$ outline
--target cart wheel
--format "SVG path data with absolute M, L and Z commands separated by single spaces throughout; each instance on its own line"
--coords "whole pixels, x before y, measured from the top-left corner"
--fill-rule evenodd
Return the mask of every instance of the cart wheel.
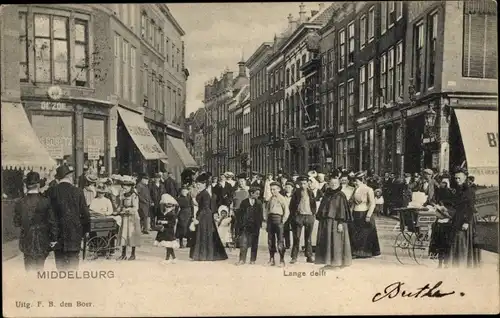
M 111 259 L 120 248 L 120 247 L 118 244 L 118 235 L 112 235 L 108 240 L 108 244 L 106 247 L 106 259 Z
M 86 254 L 84 259 L 90 261 L 97 259 L 99 255 L 106 251 L 108 243 L 107 239 L 104 237 L 97 236 L 88 240 L 86 244 Z
M 422 233 L 418 234 L 414 243 L 412 253 L 413 253 L 413 257 L 416 263 L 420 265 L 432 266 L 436 266 L 438 259 L 437 255 L 432 255 L 429 253 L 430 237 L 430 232 Z
M 413 233 L 402 232 L 397 235 L 393 246 L 394 248 L 394 253 L 398 262 L 404 265 L 403 259 L 410 257 L 411 250 L 412 248 L 410 244 L 410 243 L 412 239 Z

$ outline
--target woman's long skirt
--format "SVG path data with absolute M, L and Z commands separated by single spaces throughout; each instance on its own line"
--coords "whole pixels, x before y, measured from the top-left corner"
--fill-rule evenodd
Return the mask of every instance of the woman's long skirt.
M 200 216 L 198 225 L 196 226 L 196 230 L 194 234 L 194 242 L 190 242 L 190 258 L 196 261 L 211 261 L 224 260 L 228 258 L 225 248 L 219 236 L 215 222 L 211 213 L 205 213 L 202 211 Z
M 118 245 L 122 247 L 130 246 L 131 247 L 139 247 L 141 242 L 141 228 L 140 219 L 138 215 L 123 215 L 122 217 L 121 224 L 118 235 Z
M 449 254 L 451 246 L 452 234 L 452 223 L 441 223 L 435 222 L 432 227 L 431 239 L 429 247 L 429 255 L 437 255 L 439 259 L 445 259 Z
M 481 250 L 474 245 L 475 226 L 475 222 L 471 222 L 469 226 L 468 230 L 464 231 L 465 230 L 458 229 L 454 232 L 451 238 L 451 245 L 450 249 L 449 256 L 445 261 L 445 264 L 451 264 L 452 267 L 476 267 L 480 265 L 481 259 Z
M 339 222 L 332 219 L 327 219 L 319 221 L 315 255 L 315 263 L 329 265 L 337 267 L 343 267 L 350 266 L 352 262 L 351 248 L 348 228 L 347 224 L 342 223 L 343 231 L 339 233 L 337 229 Z
M 351 245 L 352 255 L 353 257 L 362 258 L 377 256 L 381 254 L 377 231 L 375 221 L 373 216 L 371 217 L 370 222 L 366 222 L 365 219 L 367 211 L 359 212 L 354 210 L 353 215 L 353 221 L 349 225 L 349 236 Z

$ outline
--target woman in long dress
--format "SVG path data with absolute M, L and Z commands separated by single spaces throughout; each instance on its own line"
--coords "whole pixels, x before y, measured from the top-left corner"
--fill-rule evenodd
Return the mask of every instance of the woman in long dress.
M 445 266 L 450 263 L 454 267 L 462 266 L 475 267 L 479 265 L 481 260 L 480 249 L 474 245 L 474 240 L 476 233 L 475 196 L 473 189 L 467 183 L 467 171 L 463 169 L 458 169 L 454 175 L 456 184 L 455 188 L 454 203 L 455 212 L 451 220 L 452 225 L 450 239 L 451 237 L 451 247 L 449 257 L 445 261 Z
M 140 246 L 141 231 L 139 211 L 138 213 L 139 205 L 139 199 L 138 194 L 135 189 L 135 181 L 132 177 L 124 176 L 121 181 L 123 189 L 120 199 L 121 205 L 119 213 L 121 216 L 122 220 L 118 235 L 118 243 L 122 248 L 122 255 L 117 259 L 122 260 L 127 259 L 126 253 L 127 251 L 127 247 L 131 247 L 131 255 L 127 260 L 135 260 L 136 256 L 135 255 L 136 247 Z
M 351 245 L 352 255 L 355 258 L 366 258 L 381 255 L 380 246 L 375 221 L 373 215 L 375 204 L 374 190 L 366 185 L 364 181 L 365 173 L 363 172 L 359 172 L 354 176 L 356 187 L 351 197 L 353 209 L 353 221 L 349 225 L 349 233 Z
M 196 180 L 197 186 L 200 191 L 196 198 L 198 205 L 198 210 L 196 214 L 194 222 L 195 226 L 194 244 L 190 249 L 190 258 L 195 261 L 211 261 L 224 260 L 228 258 L 223 244 L 219 236 L 213 215 L 212 209 L 213 205 L 212 199 L 207 190 L 207 186 L 209 182 L 210 178 L 208 174 L 204 173 L 198 176 Z
M 194 215 L 193 212 L 193 201 L 189 193 L 189 189 L 185 186 L 183 186 L 180 191 L 180 195 L 177 199 L 179 206 L 178 220 L 176 229 L 175 234 L 178 240 L 179 240 L 179 244 L 180 248 L 184 248 L 184 238 L 188 239 L 189 233 L 189 226 L 191 222 Z
M 315 260 L 315 264 L 326 264 L 324 269 L 335 269 L 350 266 L 352 262 L 351 248 L 350 244 L 348 227 L 347 223 L 352 221 L 352 216 L 346 196 L 342 191 L 341 185 L 338 177 L 333 176 L 326 185 L 322 200 L 316 216 L 319 222 L 316 247 Z

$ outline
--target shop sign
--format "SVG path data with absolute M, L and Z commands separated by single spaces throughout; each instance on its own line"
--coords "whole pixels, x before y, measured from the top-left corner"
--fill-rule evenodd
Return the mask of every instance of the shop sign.
M 60 102 L 56 102 L 42 101 L 41 104 L 41 109 L 44 110 L 48 110 L 65 111 L 69 109 L 69 108 L 66 103 Z
M 98 160 L 100 155 L 100 149 L 97 147 L 89 146 L 88 149 L 87 154 L 88 152 L 88 159 L 91 160 Z
M 49 147 L 56 146 L 65 147 L 63 146 L 71 147 L 72 145 L 72 138 L 70 137 L 62 137 L 58 136 L 60 137 L 40 137 L 39 139 L 42 144 L 47 148 Z
M 45 145 L 45 147 L 49 154 L 53 159 L 63 159 L 64 157 L 63 149 L 62 144 L 48 144 L 50 145 Z

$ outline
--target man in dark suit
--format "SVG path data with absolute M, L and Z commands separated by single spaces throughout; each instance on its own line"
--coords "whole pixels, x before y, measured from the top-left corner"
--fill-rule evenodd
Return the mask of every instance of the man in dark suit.
M 19 248 L 24 255 L 24 262 L 26 271 L 36 270 L 43 271 L 45 261 L 50 251 L 50 248 L 56 245 L 59 231 L 54 212 L 51 207 L 50 200 L 39 193 L 40 187 L 40 175 L 36 172 L 29 172 L 26 177 L 26 185 L 27 191 L 26 196 L 16 202 L 14 213 L 14 220 L 15 226 L 20 228 Z
M 149 215 L 150 209 L 154 204 L 151 198 L 151 195 L 149 187 L 149 177 L 144 173 L 139 174 L 138 182 L 136 188 L 138 194 L 139 200 L 139 214 L 141 222 L 142 234 L 149 234 L 151 224 Z
M 217 197 L 217 209 L 222 205 L 229 207 L 231 203 L 232 199 L 233 187 L 227 181 L 225 175 L 222 174 L 219 179 L 219 181 L 215 187 L 213 188 L 213 192 Z
M 59 229 L 58 243 L 55 246 L 54 250 L 56 266 L 58 270 L 73 269 L 77 269 L 79 264 L 79 256 L 82 238 L 90 232 L 90 214 L 86 202 L 83 190 L 74 186 L 73 183 L 74 172 L 68 165 L 62 165 L 56 169 L 56 179 L 59 180 L 57 185 L 53 186 L 49 192 L 49 198 L 57 220 Z
M 178 196 L 178 188 L 176 181 L 175 181 L 171 172 L 167 172 L 167 175 L 164 182 L 166 193 L 170 195 L 175 198 Z
M 251 248 L 250 264 L 255 264 L 257 254 L 259 239 L 260 228 L 262 227 L 263 217 L 263 207 L 262 202 L 258 200 L 260 193 L 260 188 L 250 188 L 249 192 L 250 196 L 242 201 L 236 214 L 236 223 L 235 225 L 239 233 L 240 245 L 239 243 L 240 253 L 238 265 L 245 264 L 246 261 L 248 248 Z
M 150 194 L 153 206 L 151 206 L 149 215 L 150 219 L 150 224 L 151 228 L 154 228 L 156 223 L 156 216 L 161 212 L 160 205 L 160 200 L 162 195 L 166 193 L 164 185 L 161 181 L 161 173 L 156 173 L 152 183 L 150 185 Z
M 299 250 L 300 240 L 303 226 L 305 229 L 305 241 L 306 249 L 305 253 L 308 263 L 313 263 L 314 261 L 312 257 L 312 232 L 315 220 L 316 208 L 316 199 L 312 190 L 309 188 L 308 177 L 303 176 L 298 179 L 301 187 L 295 191 L 292 196 L 290 202 L 290 222 L 293 235 L 293 242 L 291 254 L 291 260 L 290 264 L 296 263 Z

